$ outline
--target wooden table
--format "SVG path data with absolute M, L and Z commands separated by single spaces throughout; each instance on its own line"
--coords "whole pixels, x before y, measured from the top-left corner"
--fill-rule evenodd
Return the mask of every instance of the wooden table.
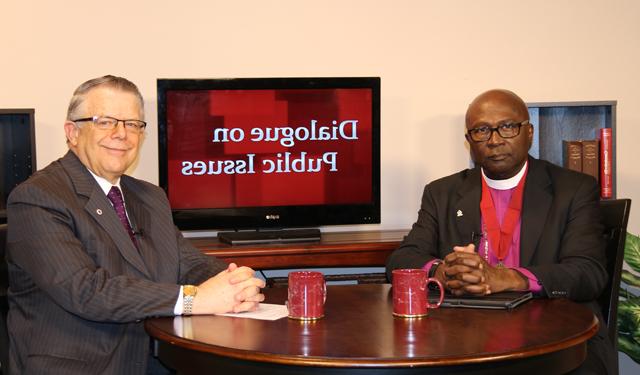
M 257 269 L 273 269 L 315 267 L 369 267 L 384 266 L 386 259 L 391 252 L 396 249 L 409 230 L 385 230 L 383 231 L 336 232 L 322 233 L 320 241 L 279 244 L 229 245 L 220 242 L 215 238 L 189 238 L 193 245 L 207 254 L 215 256 L 228 262 L 232 262 Z
M 218 373 L 223 374 L 415 374 L 419 373 L 436 374 L 562 374 L 580 365 L 586 356 L 586 341 L 596 333 L 598 326 L 597 320 L 590 310 L 583 306 L 564 299 L 540 299 L 531 301 L 511 311 L 444 308 L 432 311 L 428 317 L 420 319 L 393 318 L 389 284 L 329 286 L 324 318 L 315 322 L 306 323 L 286 318 L 275 321 L 266 321 L 218 316 L 200 316 L 150 319 L 145 322 L 146 331 L 158 341 L 158 355 L 162 361 L 182 374 Z M 283 303 L 286 298 L 286 288 L 264 289 L 268 303 Z M 175 328 L 184 331 L 180 335 Z

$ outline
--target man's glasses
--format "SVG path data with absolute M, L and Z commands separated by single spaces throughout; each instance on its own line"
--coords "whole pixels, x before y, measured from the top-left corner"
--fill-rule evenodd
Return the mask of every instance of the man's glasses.
M 529 120 L 525 120 L 520 122 L 506 123 L 499 125 L 496 127 L 483 126 L 467 130 L 467 137 L 476 142 L 481 142 L 488 141 L 491 137 L 494 131 L 498 133 L 502 138 L 511 138 L 515 137 L 519 135 L 521 126 L 529 124 Z
M 89 121 L 93 123 L 95 127 L 101 130 L 112 130 L 116 128 L 119 122 L 123 123 L 125 129 L 129 132 L 136 133 L 143 133 L 147 125 L 145 121 L 130 119 L 126 120 L 122 120 L 107 116 L 94 116 L 92 117 L 84 118 L 73 120 L 71 122 L 82 122 Z

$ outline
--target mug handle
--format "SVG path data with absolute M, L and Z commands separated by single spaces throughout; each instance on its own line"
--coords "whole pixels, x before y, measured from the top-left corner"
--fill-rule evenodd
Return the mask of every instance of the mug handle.
M 323 284 L 323 306 L 326 302 L 327 294 L 327 288 L 326 281 L 324 281 Z
M 427 308 L 438 308 L 442 304 L 444 297 L 444 290 L 443 286 L 439 280 L 435 278 L 429 278 L 426 280 L 427 288 L 427 295 L 429 290 L 428 285 L 431 282 L 435 282 L 438 286 L 440 291 L 440 295 L 439 300 L 436 304 L 431 304 L 429 303 L 429 299 L 427 297 Z

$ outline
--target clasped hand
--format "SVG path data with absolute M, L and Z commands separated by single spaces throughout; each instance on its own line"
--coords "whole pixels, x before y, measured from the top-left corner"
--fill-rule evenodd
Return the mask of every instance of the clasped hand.
M 193 314 L 215 314 L 233 312 L 251 311 L 257 309 L 259 305 L 264 299 L 264 295 L 260 293 L 260 289 L 265 287 L 265 283 L 263 280 L 256 278 L 254 270 L 248 267 L 238 267 L 235 263 L 231 263 L 226 270 L 221 272 L 198 286 L 198 291 L 193 303 Z
M 492 266 L 481 257 L 475 250 L 475 245 L 471 244 L 465 246 L 458 246 L 454 247 L 453 252 L 447 255 L 444 259 L 444 263 L 438 267 L 436 276 L 450 291 L 453 295 L 473 294 L 478 295 L 484 295 L 509 290 L 523 290 L 528 287 L 526 279 L 518 272 L 512 269 Z

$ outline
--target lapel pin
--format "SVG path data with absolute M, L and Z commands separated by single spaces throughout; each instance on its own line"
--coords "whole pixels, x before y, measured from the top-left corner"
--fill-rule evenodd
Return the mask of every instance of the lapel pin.
M 96 208 L 96 212 L 98 215 L 102 215 L 102 210 L 98 208 L 97 210 Z
M 458 210 L 456 213 L 457 217 L 462 217 L 463 215 L 463 214 L 462 210 Z

